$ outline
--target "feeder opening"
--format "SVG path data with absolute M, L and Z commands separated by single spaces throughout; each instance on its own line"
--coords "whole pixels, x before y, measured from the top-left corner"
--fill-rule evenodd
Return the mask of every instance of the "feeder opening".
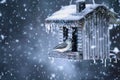
M 73 27 L 72 30 L 73 30 L 72 35 L 72 51 L 75 52 L 77 51 L 77 27 Z
M 64 27 L 63 28 L 63 40 L 64 42 L 67 38 L 68 40 L 68 28 Z

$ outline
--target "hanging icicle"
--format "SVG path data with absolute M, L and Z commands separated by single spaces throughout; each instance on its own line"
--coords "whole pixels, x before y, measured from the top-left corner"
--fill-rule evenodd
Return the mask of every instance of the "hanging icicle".
M 92 0 L 92 1 L 95 6 L 95 0 Z

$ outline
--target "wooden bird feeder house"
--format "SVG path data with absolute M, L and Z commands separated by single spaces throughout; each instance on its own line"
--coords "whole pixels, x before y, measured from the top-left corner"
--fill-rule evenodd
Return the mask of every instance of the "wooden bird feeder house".
M 63 7 L 58 11 L 54 13 L 49 17 L 46 20 L 46 28 L 50 30 L 52 27 L 52 30 L 54 30 L 58 29 L 58 33 L 59 41 L 58 43 L 62 43 L 64 41 L 68 38 L 72 38 L 72 47 L 71 51 L 67 52 L 65 54 L 54 54 L 60 57 L 62 55 L 62 57 L 67 58 L 81 59 L 85 60 L 96 59 L 104 59 L 109 58 L 110 49 L 110 45 L 109 30 L 108 28 L 110 24 L 115 24 L 116 20 L 116 13 L 113 12 L 104 5 L 100 4 L 87 4 L 83 1 L 79 2 L 79 1 L 74 4 Z M 55 53 L 53 52 L 54 53 L 49 53 L 51 54 Z

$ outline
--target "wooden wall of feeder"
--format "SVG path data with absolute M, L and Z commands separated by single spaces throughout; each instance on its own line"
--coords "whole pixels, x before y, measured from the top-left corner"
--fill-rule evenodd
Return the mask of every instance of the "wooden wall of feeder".
M 71 48 L 65 51 L 61 52 L 52 52 L 51 51 L 50 56 L 61 58 L 70 58 L 77 60 L 82 60 L 80 59 L 86 60 L 95 59 L 93 60 L 100 59 L 105 59 L 109 58 L 110 48 L 109 41 L 110 43 L 109 34 L 109 30 L 108 28 L 111 23 L 111 21 L 116 20 L 116 13 L 113 12 L 109 10 L 106 6 L 99 4 L 94 4 L 96 5 L 90 4 L 80 3 L 79 1 L 79 4 L 77 2 L 77 6 L 75 5 L 70 5 L 63 7 L 58 11 L 54 13 L 49 17 L 46 20 L 46 27 L 47 31 L 50 31 L 57 30 L 59 39 L 58 44 L 65 43 L 65 41 L 69 38 L 73 39 L 72 40 Z M 76 10 L 80 9 L 82 8 L 77 8 L 78 5 L 82 5 L 84 4 L 85 5 L 84 9 L 78 11 Z M 63 47 L 59 49 L 62 49 L 59 51 L 62 51 Z M 114 22 L 111 24 L 115 24 Z M 111 20 L 112 19 L 114 20 Z

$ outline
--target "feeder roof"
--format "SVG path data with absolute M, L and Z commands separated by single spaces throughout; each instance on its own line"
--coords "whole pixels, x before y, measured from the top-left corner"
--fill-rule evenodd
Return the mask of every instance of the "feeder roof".
M 101 4 L 93 4 L 95 5 L 91 4 L 86 4 L 86 8 L 82 11 L 78 13 L 77 13 L 76 9 L 76 5 L 70 5 L 62 7 L 59 11 L 57 11 L 51 15 L 51 16 L 46 19 L 46 21 L 50 22 L 53 21 L 53 22 L 56 21 L 77 21 L 82 19 L 88 14 L 92 12 L 98 8 L 99 7 L 101 7 L 107 10 L 109 12 L 107 13 L 111 13 L 109 14 L 114 17 L 114 14 L 116 14 L 108 9 L 107 8 L 107 7 Z

